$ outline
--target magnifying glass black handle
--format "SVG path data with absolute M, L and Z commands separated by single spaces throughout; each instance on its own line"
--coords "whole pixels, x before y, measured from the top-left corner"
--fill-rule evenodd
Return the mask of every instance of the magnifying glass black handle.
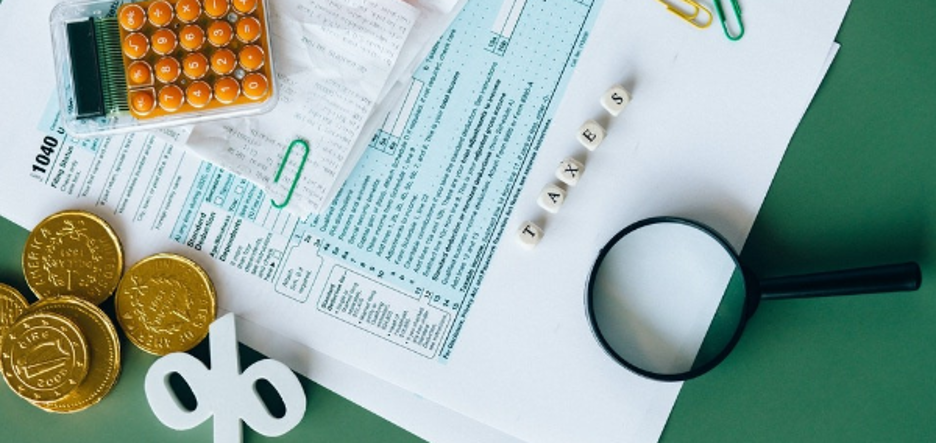
M 782 299 L 879 293 L 889 292 L 914 291 L 920 287 L 922 278 L 920 268 L 916 262 L 905 263 L 803 275 L 765 279 L 759 281 L 762 299 Z

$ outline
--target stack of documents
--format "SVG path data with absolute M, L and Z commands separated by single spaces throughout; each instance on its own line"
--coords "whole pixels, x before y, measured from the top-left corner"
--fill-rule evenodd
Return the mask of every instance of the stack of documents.
M 160 136 L 141 133 L 96 140 L 72 140 L 60 128 L 46 20 L 54 2 L 33 0 L 0 5 L 0 45 L 34 74 L 26 84 L 13 69 L 0 72 L 0 83 L 22 85 L 0 97 L 4 143 L 0 165 L 0 215 L 31 229 L 43 216 L 68 207 L 90 210 L 107 219 L 123 238 L 138 240 L 127 246 L 128 264 L 156 251 L 173 251 L 198 260 L 216 281 L 220 307 L 245 319 L 242 341 L 429 440 L 649 441 L 658 439 L 681 385 L 638 378 L 607 358 L 591 336 L 583 305 L 585 279 L 599 248 L 619 229 L 641 218 L 660 215 L 688 216 L 713 226 L 741 248 L 786 148 L 834 53 L 834 38 L 850 1 L 744 2 L 745 37 L 733 43 L 714 29 L 699 31 L 670 14 L 657 2 L 546 1 L 470 2 L 428 54 L 395 107 L 383 116 L 376 134 L 331 205 L 317 216 L 302 218 L 275 209 L 263 191 L 244 178 L 208 162 Z M 535 200 L 542 187 L 551 182 L 556 164 L 566 156 L 578 156 L 588 168 L 559 213 L 545 220 Z M 597 100 L 609 86 L 619 83 L 630 89 L 634 99 L 622 115 L 610 120 Z M 599 119 L 609 131 L 600 149 L 588 154 L 576 144 L 575 131 L 587 119 Z M 546 236 L 533 252 L 520 249 L 511 237 L 525 220 L 543 221 Z M 52 155 L 38 152 L 44 140 L 55 140 Z
M 354 2 L 312 2 L 297 0 L 279 0 L 272 11 L 270 19 L 277 60 L 279 94 L 283 98 L 274 110 L 262 116 L 229 120 L 198 125 L 187 136 L 174 139 L 213 163 L 255 183 L 280 206 L 299 216 L 321 212 L 331 200 L 368 144 L 376 126 L 380 123 L 375 111 L 391 105 L 392 99 L 404 94 L 413 71 L 460 9 L 458 0 L 423 0 L 416 2 L 369 0 Z M 305 140 L 311 146 L 310 153 L 290 153 L 287 146 L 295 139 Z

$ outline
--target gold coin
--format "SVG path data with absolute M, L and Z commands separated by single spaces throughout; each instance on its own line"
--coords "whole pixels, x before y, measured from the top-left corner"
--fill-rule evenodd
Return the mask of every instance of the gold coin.
M 61 399 L 73 391 L 84 380 L 88 373 L 89 350 L 83 335 L 76 324 L 67 318 L 56 313 L 33 313 L 22 316 L 9 329 L 0 348 L 0 365 L 3 377 L 16 394 L 31 402 L 54 401 Z
M 88 373 L 83 382 L 70 393 L 58 401 L 44 402 L 33 402 L 38 407 L 49 412 L 66 413 L 76 412 L 96 404 L 112 389 L 120 372 L 120 344 L 115 327 L 105 313 L 95 305 L 80 298 L 64 296 L 45 299 L 39 301 L 29 307 L 23 314 L 40 313 L 52 313 L 64 316 L 76 324 L 83 333 L 90 352 Z
M 157 355 L 190 350 L 205 338 L 216 315 L 216 294 L 212 283 L 206 272 L 199 265 L 187 258 L 173 254 L 158 254 L 143 259 L 131 267 L 120 281 L 115 297 L 115 308 L 117 319 L 129 340 L 144 351 Z
M 13 325 L 19 315 L 27 308 L 28 304 L 26 300 L 16 289 L 5 284 L 0 283 L 0 344 L 2 344 L 3 339 L 9 327 Z
M 99 305 L 111 295 L 119 282 L 123 268 L 123 256 L 120 242 L 114 231 L 103 219 L 85 211 L 64 211 L 52 215 L 40 222 L 27 238 L 22 261 L 27 283 L 39 299 L 65 295 L 78 297 Z

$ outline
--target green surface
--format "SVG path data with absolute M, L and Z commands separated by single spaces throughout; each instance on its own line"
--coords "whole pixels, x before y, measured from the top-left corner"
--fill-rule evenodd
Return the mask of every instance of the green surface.
M 936 441 L 936 266 L 932 252 L 936 242 L 936 38 L 936 3 L 924 0 L 893 2 L 854 0 L 837 39 L 843 46 L 788 150 L 742 254 L 753 270 L 764 277 L 916 259 L 923 269 L 923 287 L 916 293 L 763 302 L 733 354 L 715 371 L 684 386 L 662 438 L 669 441 Z
M 936 213 L 936 46 L 936 4 L 928 0 L 893 2 L 854 0 L 837 41 L 844 45 L 788 150 L 742 256 L 757 273 L 770 276 L 917 259 L 923 268 L 924 285 L 917 293 L 789 301 L 767 301 L 759 309 L 733 354 L 716 370 L 685 385 L 662 437 L 666 441 L 936 441 L 936 287 L 932 249 L 936 244 L 933 224 Z M 154 359 L 124 342 L 124 371 L 114 391 L 98 406 L 74 415 L 51 415 L 33 408 L 0 385 L 0 410 L 4 419 L 0 441 L 211 441 L 210 421 L 189 432 L 174 432 L 160 425 L 147 406 L 141 386 L 145 372 Z M 303 380 L 309 402 L 306 418 L 297 429 L 279 439 L 286 441 L 409 441 L 417 438 L 311 382 Z M 19 259 L 27 232 L 0 219 L 0 281 L 25 289 Z M 242 347 L 245 365 L 259 356 Z M 244 439 L 255 442 L 263 438 L 246 430 Z

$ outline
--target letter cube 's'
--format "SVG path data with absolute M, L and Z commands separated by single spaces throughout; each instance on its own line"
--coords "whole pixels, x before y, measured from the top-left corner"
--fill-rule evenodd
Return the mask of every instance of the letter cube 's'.
M 631 99 L 629 92 L 623 87 L 619 85 L 614 85 L 605 92 L 600 101 L 602 106 L 613 116 L 618 116 L 628 105 Z

